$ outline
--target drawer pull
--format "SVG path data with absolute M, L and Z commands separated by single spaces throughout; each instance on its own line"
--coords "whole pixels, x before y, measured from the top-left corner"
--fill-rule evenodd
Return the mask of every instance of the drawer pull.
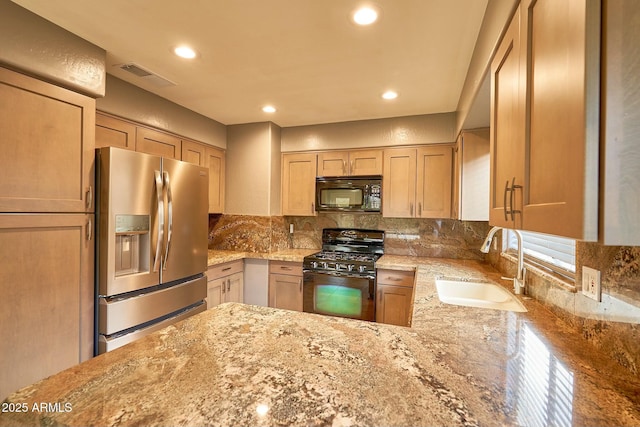
M 290 267 L 280 266 L 281 271 L 282 270 L 290 271 L 293 269 Z
M 226 267 L 222 269 L 222 271 L 226 271 L 231 270 L 232 267 Z
M 389 276 L 387 276 L 387 280 L 396 281 L 402 281 L 403 279 L 401 278 Z

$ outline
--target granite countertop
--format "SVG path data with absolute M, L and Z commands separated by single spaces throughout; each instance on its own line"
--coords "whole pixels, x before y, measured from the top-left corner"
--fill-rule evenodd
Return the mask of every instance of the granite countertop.
M 531 299 L 522 299 L 529 312 L 521 313 L 446 305 L 437 300 L 435 277 L 468 278 L 500 282 L 500 274 L 487 264 L 472 261 L 384 256 L 378 263 L 378 268 L 415 269 L 417 275 L 412 328 L 394 326 L 239 304 L 224 304 L 14 393 L 3 403 L 14 412 L 0 413 L 0 426 L 19 425 L 282 425 L 397 426 L 554 425 L 605 426 L 640 425 L 640 380 L 589 348 L 587 343 L 542 306 Z M 49 412 L 40 410 L 42 404 L 49 404 Z
M 304 257 L 310 255 L 319 251 L 319 249 L 288 249 L 265 253 L 249 252 L 222 250 L 210 250 L 208 252 L 208 266 L 211 266 L 227 262 L 239 260 L 247 258 L 252 259 L 260 259 L 297 262 L 302 262 Z

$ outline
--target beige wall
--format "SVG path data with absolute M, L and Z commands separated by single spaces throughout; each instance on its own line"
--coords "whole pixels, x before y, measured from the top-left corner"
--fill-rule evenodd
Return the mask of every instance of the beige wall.
M 227 132 L 225 213 L 235 215 L 253 215 L 260 216 L 279 215 L 280 209 L 280 129 L 276 124 L 268 122 L 227 126 Z
M 0 0 L 0 64 L 38 77 L 94 97 L 104 96 L 105 91 L 105 73 L 106 51 L 7 0 Z
M 167 131 L 221 148 L 226 148 L 226 126 L 220 123 L 181 106 L 110 75 L 107 75 L 106 96 L 97 100 L 96 109 Z
M 314 125 L 282 128 L 282 152 L 375 147 L 437 143 L 447 143 L 455 141 L 455 113 L 436 114 L 412 116 Z
M 270 122 L 270 130 L 271 134 L 270 141 L 271 146 L 270 150 L 271 158 L 271 169 L 270 184 L 271 186 L 269 194 L 270 200 L 270 215 L 281 215 L 281 142 L 281 137 L 282 129 L 278 126 Z

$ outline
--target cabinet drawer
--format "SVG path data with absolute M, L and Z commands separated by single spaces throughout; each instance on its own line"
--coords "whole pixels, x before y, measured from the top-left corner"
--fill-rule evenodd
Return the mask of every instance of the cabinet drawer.
M 289 275 L 302 276 L 302 263 L 295 262 L 279 261 L 269 261 L 269 273 L 274 274 L 280 274 Z
M 243 272 L 243 260 L 238 260 L 216 265 L 210 266 L 207 271 L 208 280 L 210 281 L 218 278 L 227 276 L 239 272 Z
M 412 271 L 388 270 L 380 269 L 377 272 L 377 284 L 410 287 L 414 287 L 414 272 Z

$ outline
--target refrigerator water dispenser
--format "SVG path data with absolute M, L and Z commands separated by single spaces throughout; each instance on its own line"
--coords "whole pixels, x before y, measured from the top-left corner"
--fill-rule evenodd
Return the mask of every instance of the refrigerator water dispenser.
M 117 277 L 149 271 L 149 252 L 150 248 L 149 241 L 149 215 L 116 215 L 115 256 L 115 276 Z

